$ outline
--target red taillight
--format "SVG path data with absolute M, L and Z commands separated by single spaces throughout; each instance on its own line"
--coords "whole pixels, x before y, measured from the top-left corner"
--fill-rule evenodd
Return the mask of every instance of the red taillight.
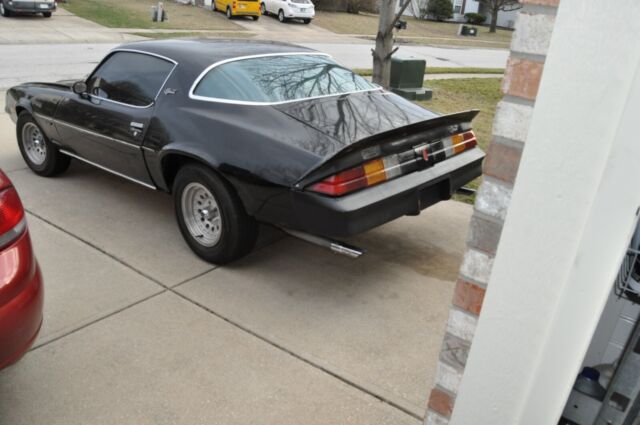
M 477 144 L 477 139 L 473 131 L 470 131 L 463 133 L 463 139 L 465 142 L 465 150 L 470 149 L 476 146 Z
M 0 171 L 0 190 L 2 190 L 10 186 L 11 186 L 11 182 L 4 172 L 1 169 Z
M 24 211 L 22 204 L 16 191 L 12 186 L 4 189 L 0 190 L 0 248 L 15 240 L 19 236 L 21 235 L 25 228 Z M 5 175 L 0 172 L 0 184 L 6 187 L 8 180 Z
M 23 207 L 16 191 L 14 188 L 8 188 L 1 192 L 0 193 L 0 236 L 17 226 L 24 217 L 24 212 Z
M 354 168 L 338 173 L 323 180 L 311 186 L 310 189 L 317 192 L 333 196 L 339 196 L 367 186 L 367 180 L 365 177 L 365 171 L 363 166 L 359 166 Z

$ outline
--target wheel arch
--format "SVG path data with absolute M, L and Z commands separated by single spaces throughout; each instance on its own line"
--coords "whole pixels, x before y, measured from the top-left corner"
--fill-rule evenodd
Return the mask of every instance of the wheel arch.
M 160 158 L 158 163 L 160 170 L 158 178 L 164 180 L 161 182 L 155 181 L 158 187 L 172 194 L 172 187 L 180 168 L 188 164 L 199 164 L 210 169 L 218 175 L 224 182 L 230 186 L 240 199 L 246 211 L 250 215 L 254 215 L 263 206 L 265 199 L 262 199 L 264 195 L 261 190 L 256 191 L 254 186 L 255 182 L 251 183 L 234 173 L 222 170 L 219 165 L 187 151 L 179 151 L 175 150 L 166 153 Z

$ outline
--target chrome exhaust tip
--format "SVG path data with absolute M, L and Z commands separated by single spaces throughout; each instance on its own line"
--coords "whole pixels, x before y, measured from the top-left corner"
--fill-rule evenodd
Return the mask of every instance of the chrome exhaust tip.
M 344 255 L 355 259 L 366 253 L 366 250 L 351 245 L 340 241 L 333 240 L 319 236 L 305 233 L 284 228 L 280 228 L 286 233 L 294 237 L 319 246 L 330 249 L 333 253 Z

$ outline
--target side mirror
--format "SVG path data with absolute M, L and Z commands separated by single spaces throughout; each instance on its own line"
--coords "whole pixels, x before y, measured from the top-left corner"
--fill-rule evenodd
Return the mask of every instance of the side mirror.
M 74 83 L 72 87 L 72 91 L 76 94 L 80 95 L 80 96 L 84 97 L 87 95 L 87 91 L 88 89 L 87 84 L 83 81 L 78 81 Z

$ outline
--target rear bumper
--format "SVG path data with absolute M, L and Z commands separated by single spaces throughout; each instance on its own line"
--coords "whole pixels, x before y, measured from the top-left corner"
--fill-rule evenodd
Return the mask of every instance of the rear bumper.
M 0 370 L 20 359 L 30 348 L 37 336 L 42 323 L 43 297 L 43 287 L 41 273 L 31 249 L 31 244 L 29 236 L 26 231 L 17 241 L 0 253 L 0 262 L 5 268 L 0 285 Z
M 313 19 L 315 16 L 315 12 L 304 12 L 294 11 L 290 9 L 289 9 L 287 13 L 284 15 L 288 18 L 301 19 Z
M 368 230 L 405 215 L 417 215 L 422 210 L 442 200 L 449 199 L 453 193 L 465 184 L 481 175 L 484 154 L 480 149 L 476 148 L 439 163 L 434 166 L 346 196 L 334 198 L 303 191 L 292 191 L 287 194 L 270 199 L 257 215 L 258 219 L 303 232 L 329 237 L 340 238 L 351 236 Z
M 50 12 L 56 10 L 56 3 L 42 3 L 31 1 L 24 1 L 14 0 L 10 3 L 6 0 L 5 0 L 4 5 L 7 10 L 17 13 L 33 13 Z

